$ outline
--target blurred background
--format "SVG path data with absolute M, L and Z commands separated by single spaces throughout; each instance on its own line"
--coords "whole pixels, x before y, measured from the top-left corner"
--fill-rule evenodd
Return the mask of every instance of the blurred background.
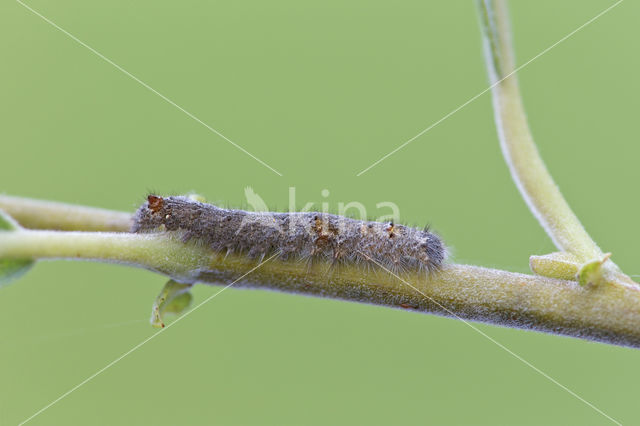
M 283 174 L 277 175 L 15 1 L 0 5 L 0 192 L 133 212 L 150 190 L 164 195 L 196 191 L 212 201 L 242 206 L 245 186 L 251 186 L 271 206 L 287 208 L 289 187 L 295 186 L 298 204 L 361 201 L 373 215 L 380 200 L 398 204 L 404 223 L 431 224 L 453 248 L 455 261 L 528 273 L 528 257 L 555 249 L 526 207 L 510 178 L 499 149 L 489 92 L 361 176 L 356 174 L 487 87 L 474 2 L 269 1 L 101 2 L 29 0 L 28 5 Z M 372 306 L 261 291 L 237 290 L 231 288 L 31 421 L 32 425 L 112 424 L 197 425 L 569 424 L 600 425 L 608 420 L 459 321 Z M 639 69 L 640 4 L 627 0 L 518 73 L 531 127 L 546 163 L 587 230 L 628 274 L 640 274 L 637 220 Z M 151 305 L 166 278 L 143 270 L 93 263 L 41 262 L 24 278 L 0 291 L 0 424 L 17 424 L 155 332 L 148 323 Z M 640 351 L 530 332 L 480 325 L 482 330 L 620 422 L 637 423 Z M 614 3 L 603 0 L 545 1 L 511 3 L 517 58 L 520 65 Z M 199 285 L 193 293 L 197 304 L 219 288 Z

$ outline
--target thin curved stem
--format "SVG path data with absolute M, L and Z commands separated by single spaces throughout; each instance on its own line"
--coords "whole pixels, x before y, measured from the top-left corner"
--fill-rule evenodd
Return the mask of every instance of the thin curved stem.
M 602 257 L 603 253 L 586 231 L 564 198 L 545 165 L 533 140 L 527 121 L 515 72 L 515 65 L 506 0 L 480 0 L 479 5 L 483 33 L 486 62 L 492 86 L 493 103 L 498 133 L 503 153 L 514 180 L 523 197 L 536 217 L 559 249 L 569 252 L 583 262 Z

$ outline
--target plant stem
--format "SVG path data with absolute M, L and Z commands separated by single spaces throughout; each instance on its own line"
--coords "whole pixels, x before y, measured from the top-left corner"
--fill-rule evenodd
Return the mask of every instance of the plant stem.
M 0 209 L 6 212 L 25 228 L 38 229 L 46 229 L 72 231 L 124 232 L 128 232 L 131 226 L 131 214 L 122 212 L 90 207 L 72 205 L 63 203 L 0 195 Z
M 506 0 L 480 0 L 479 5 L 484 39 L 485 55 L 491 83 L 496 123 L 503 153 L 514 180 L 523 197 L 536 217 L 559 249 L 569 252 L 583 262 L 602 257 L 603 253 L 586 231 L 562 195 L 545 165 L 535 145 L 527 122 L 516 75 Z
M 144 234 L 85 232 L 72 231 L 68 232 L 40 230 L 20 230 L 18 231 L 0 231 L 0 259 L 55 259 L 88 260 L 122 264 L 141 267 L 172 276 L 183 282 L 194 282 L 200 268 L 208 268 L 211 256 L 209 251 L 194 244 L 184 243 L 172 235 L 158 234 Z
M 331 268 L 327 263 L 320 262 L 311 267 L 302 262 L 274 259 L 262 265 L 235 286 L 268 289 L 355 301 L 513 327 L 560 334 L 625 346 L 640 347 L 640 291 L 634 288 L 607 286 L 587 290 L 574 282 L 465 265 L 446 265 L 442 271 L 429 276 L 424 273 L 406 273 L 396 277 L 377 268 L 369 270 L 362 266 L 346 265 Z M 0 232 L 0 258 L 67 259 L 85 259 L 138 266 L 162 273 L 183 282 L 198 281 L 213 284 L 231 281 L 255 266 L 256 262 L 245 257 L 211 252 L 200 244 L 180 242 L 178 235 L 167 232 L 152 234 L 96 233 L 23 230 Z

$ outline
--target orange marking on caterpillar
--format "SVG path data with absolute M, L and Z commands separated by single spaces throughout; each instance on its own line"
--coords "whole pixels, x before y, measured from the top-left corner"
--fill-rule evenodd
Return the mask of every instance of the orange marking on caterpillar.
M 148 206 L 150 210 L 154 213 L 156 213 L 162 209 L 164 204 L 164 201 L 162 197 L 157 196 L 153 195 L 149 195 L 147 199 L 148 201 Z

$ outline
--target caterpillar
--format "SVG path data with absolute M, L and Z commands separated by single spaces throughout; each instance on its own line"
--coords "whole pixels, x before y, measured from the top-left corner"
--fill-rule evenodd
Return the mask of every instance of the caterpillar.
M 146 202 L 135 213 L 131 231 L 135 233 L 148 233 L 163 230 L 180 232 L 184 242 L 194 239 L 209 246 L 214 251 L 226 253 L 238 253 L 260 260 L 277 252 L 280 259 L 325 260 L 330 262 L 364 264 L 374 267 L 382 266 L 394 272 L 416 270 L 430 273 L 440 269 L 447 255 L 447 249 L 439 237 L 427 228 L 419 229 L 389 222 L 364 221 L 326 213 L 312 212 L 252 212 L 222 208 L 183 196 L 164 197 L 149 195 Z

